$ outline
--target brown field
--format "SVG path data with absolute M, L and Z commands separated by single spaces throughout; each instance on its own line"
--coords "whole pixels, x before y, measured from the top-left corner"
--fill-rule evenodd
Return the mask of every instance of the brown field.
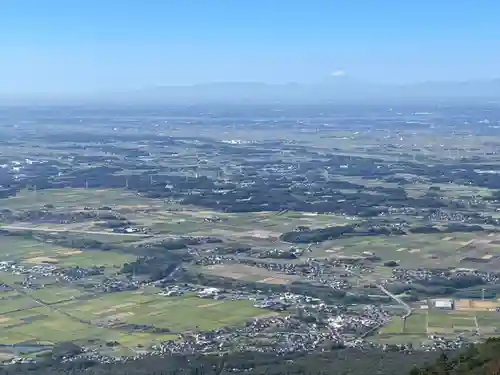
M 134 306 L 137 304 L 133 303 L 123 303 L 125 304 L 120 304 L 104 310 L 99 311 L 92 313 L 95 315 L 102 315 L 124 308 Z
M 219 302 L 215 302 L 199 305 L 198 308 L 206 308 L 219 305 L 224 303 L 224 301 L 217 301 Z
M 127 318 L 127 317 L 135 315 L 133 312 L 124 312 L 122 313 L 121 313 L 113 315 L 106 317 L 106 319 L 111 320 L 121 320 Z
M 346 247 L 342 246 L 338 246 L 336 247 L 331 248 L 333 249 L 329 249 L 325 250 L 326 251 L 324 252 L 331 253 L 343 250 Z
M 273 284 L 277 285 L 282 284 L 286 284 L 290 282 L 291 281 L 282 278 L 278 278 L 270 277 L 271 278 L 267 278 L 260 280 L 259 281 L 259 282 L 269 284 Z
M 71 250 L 73 251 L 60 252 L 61 255 L 74 255 L 82 253 L 84 251 L 78 250 Z
M 0 317 L 0 323 L 4 323 L 10 321 L 10 318 L 6 317 Z
M 455 303 L 455 309 L 460 310 L 460 309 L 471 308 L 472 304 L 472 300 L 466 299 L 462 299 L 460 300 L 455 300 L 454 305 Z
M 292 275 L 287 275 L 269 271 L 265 269 L 239 264 L 224 264 L 222 265 L 217 265 L 207 266 L 203 268 L 204 272 L 218 276 L 244 280 L 253 281 L 271 284 L 287 284 L 298 278 Z
M 468 241 L 460 242 L 460 245 L 464 247 L 467 246 L 468 246 L 474 242 L 474 240 L 470 240 Z
M 97 320 L 93 321 L 93 324 L 104 324 L 110 327 L 111 327 L 125 323 L 126 323 L 127 319 L 128 318 L 136 314 L 132 313 L 134 312 L 122 312 L 124 313 L 120 313 L 113 315 L 107 316 Z
M 54 258 L 49 257 L 39 256 L 40 257 L 35 257 L 27 259 L 26 262 L 28 263 L 37 264 L 50 263 L 54 263 L 52 264 L 58 263 L 58 260 Z
M 243 236 L 261 239 L 279 238 L 280 234 L 279 232 L 276 232 L 264 230 L 253 230 L 245 233 L 243 233 Z
M 474 240 L 473 244 L 476 245 L 487 245 L 491 244 L 492 240 L 486 239 L 476 239 L 478 240 Z
M 492 301 L 473 300 L 469 299 L 461 299 L 459 300 L 455 300 L 455 309 L 465 311 L 486 311 L 491 309 L 495 309 L 500 306 L 500 302 L 496 300 Z

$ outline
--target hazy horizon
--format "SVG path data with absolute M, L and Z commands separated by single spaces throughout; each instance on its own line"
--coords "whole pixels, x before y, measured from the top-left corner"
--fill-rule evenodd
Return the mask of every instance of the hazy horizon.
M 267 1 L 237 2 L 226 0 L 196 4 L 177 0 L 165 2 L 152 0 L 145 3 L 130 0 L 88 1 L 73 4 L 60 0 L 48 0 L 40 3 L 5 0 L 0 13 L 0 97 L 61 96 L 82 96 L 102 93 L 125 92 L 160 86 L 186 86 L 217 82 L 265 82 L 271 84 L 294 82 L 306 84 L 344 77 L 357 81 L 392 85 L 432 81 L 466 81 L 499 77 L 500 54 L 500 25 L 495 18 L 500 10 L 500 3 L 490 0 L 475 2 L 433 2 L 426 0 L 413 4 L 387 0 L 381 3 L 369 0 L 340 4 L 324 0 L 308 2 Z

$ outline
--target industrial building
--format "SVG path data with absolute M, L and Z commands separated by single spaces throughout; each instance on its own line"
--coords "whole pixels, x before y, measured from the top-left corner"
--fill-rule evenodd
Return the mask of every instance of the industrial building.
M 437 308 L 438 309 L 453 310 L 454 308 L 454 300 L 452 299 L 434 299 L 432 302 L 433 307 Z
M 201 298 L 208 298 L 216 296 L 221 291 L 217 288 L 206 288 L 198 293 L 198 296 Z

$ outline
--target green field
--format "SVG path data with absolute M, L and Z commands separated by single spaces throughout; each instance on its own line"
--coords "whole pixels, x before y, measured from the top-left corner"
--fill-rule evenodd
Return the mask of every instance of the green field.
M 311 228 L 317 228 L 329 225 L 342 225 L 353 222 L 342 217 L 334 215 L 319 215 L 296 212 L 288 212 L 282 215 L 272 212 L 247 213 L 243 214 L 218 212 L 186 206 L 182 206 L 180 211 L 169 212 L 165 211 L 146 214 L 139 214 L 130 217 L 135 221 L 149 227 L 155 233 L 163 233 L 184 234 L 189 233 L 197 235 L 213 235 L 250 239 L 254 235 L 250 232 L 256 230 L 270 232 L 271 237 L 277 237 L 283 232 L 294 230 L 298 226 L 307 226 Z M 206 222 L 205 218 L 218 216 L 223 221 L 215 222 Z
M 497 265 L 495 256 L 491 258 L 491 265 L 488 261 L 478 262 L 464 261 L 464 257 L 479 258 L 493 254 L 497 251 L 496 241 L 500 238 L 497 234 L 479 233 L 435 233 L 433 234 L 410 234 L 403 236 L 381 236 L 364 238 L 356 237 L 347 237 L 325 242 L 313 247 L 312 256 L 319 258 L 345 256 L 360 256 L 367 251 L 372 253 L 381 258 L 383 262 L 391 260 L 397 261 L 402 267 L 407 268 L 423 267 L 427 268 L 460 267 L 490 270 L 496 269 Z
M 34 343 L 52 343 L 69 340 L 89 346 L 103 345 L 108 341 L 118 341 L 122 345 L 115 350 L 130 354 L 140 345 L 147 346 L 159 341 L 177 338 L 177 333 L 241 325 L 253 317 L 267 315 L 270 311 L 254 308 L 250 301 L 217 301 L 210 299 L 201 299 L 195 296 L 171 297 L 157 296 L 155 288 L 153 293 L 126 292 L 97 295 L 73 285 L 57 283 L 54 277 L 44 277 L 44 288 L 40 289 L 0 292 L 0 342 L 7 344 Z M 181 207 L 158 200 L 148 199 L 120 190 L 64 189 L 55 189 L 36 192 L 25 191 L 14 197 L 2 200 L 3 207 L 13 210 L 39 209 L 45 205 L 53 205 L 52 210 L 63 212 L 91 207 L 109 206 L 136 223 L 147 227 L 155 234 L 204 234 L 217 235 L 219 230 L 221 237 L 231 237 L 238 234 L 245 235 L 247 231 L 264 228 L 269 231 L 285 229 L 287 222 L 291 225 L 304 225 L 312 219 L 303 220 L 302 214 L 288 213 L 283 217 L 277 217 L 275 213 L 253 214 L 246 215 L 217 213 L 192 207 Z M 0 236 L 1 260 L 13 260 L 28 267 L 44 263 L 51 263 L 61 267 L 78 266 L 82 267 L 105 266 L 108 274 L 118 271 L 124 263 L 135 260 L 137 256 L 115 251 L 78 250 L 19 236 Z M 63 224 L 40 224 L 22 223 L 6 227 L 11 231 L 31 230 L 35 232 L 68 231 L 66 235 L 70 237 L 92 239 L 112 245 L 144 241 L 149 239 L 130 235 L 115 235 L 89 221 L 84 223 Z M 0 282 L 15 286 L 24 279 L 24 275 L 0 271 Z M 161 334 L 133 331 L 132 325 L 148 325 L 167 330 L 172 334 Z M 317 217 L 318 226 L 335 222 L 336 217 Z M 218 223 L 208 223 L 204 218 L 216 215 L 221 216 L 224 220 Z M 51 306 L 41 306 L 35 299 Z
M 496 334 L 500 331 L 500 313 L 494 312 L 487 312 L 430 310 L 428 311 L 416 311 L 406 319 L 406 325 L 400 317 L 394 317 L 392 321 L 381 329 L 377 338 L 382 341 L 387 340 L 393 342 L 407 342 L 408 337 L 420 337 L 423 341 L 430 335 L 438 335 L 448 337 L 454 337 L 458 334 L 463 333 L 467 334 L 479 332 L 480 336 L 486 336 Z
M 132 349 L 140 345 L 149 345 L 155 342 L 175 338 L 178 333 L 195 330 L 209 330 L 221 327 L 237 326 L 252 318 L 269 314 L 266 310 L 254 308 L 250 301 L 216 301 L 212 299 L 202 299 L 195 296 L 167 297 L 139 292 L 125 292 L 105 294 L 98 297 L 88 296 L 82 300 L 78 300 L 78 291 L 75 295 L 76 299 L 68 300 L 74 291 L 64 291 L 63 286 L 57 289 L 41 290 L 28 292 L 34 297 L 51 304 L 50 308 L 41 306 L 22 294 L 15 299 L 5 299 L 1 301 L 0 324 L 0 342 L 7 344 L 33 343 L 48 342 L 53 343 L 69 340 L 88 345 L 92 342 L 96 345 L 101 345 L 110 340 L 116 340 L 124 346 Z M 124 326 L 130 324 L 147 325 L 170 330 L 172 334 L 158 334 L 143 332 L 134 332 Z M 71 317 L 65 315 L 70 313 Z
M 164 297 L 153 294 L 146 294 L 130 292 L 120 292 L 122 293 L 107 294 L 97 298 L 83 302 L 79 301 L 69 302 L 53 305 L 59 309 L 70 313 L 78 318 L 100 322 L 116 319 L 122 324 L 151 324 L 158 328 L 167 328 L 174 332 L 181 332 L 194 329 L 208 330 L 219 327 L 239 325 L 248 319 L 266 313 L 266 311 L 253 307 L 249 301 L 215 301 L 211 299 L 201 299 L 195 296 L 169 297 Z
M 45 288 L 41 289 L 31 290 L 27 293 L 32 297 L 42 301 L 47 304 L 54 304 L 82 297 L 89 294 L 81 290 L 67 286 L 62 287 L 53 283 L 52 285 L 45 285 Z
M 100 206 L 114 206 L 119 205 L 130 206 L 136 204 L 150 204 L 152 199 L 142 198 L 134 193 L 118 189 L 91 189 L 75 188 L 73 189 L 53 189 L 41 190 L 36 192 L 26 190 L 19 193 L 14 197 L 10 197 L 6 199 L 2 199 L 2 207 L 14 210 L 39 208 L 45 205 L 52 205 L 57 209 L 61 208 L 68 209 L 81 209 L 85 207 L 90 207 L 97 208 Z
M 86 250 L 82 252 L 48 243 L 41 242 L 16 236 L 0 236 L 0 248 L 2 249 L 1 260 L 9 260 L 16 261 L 22 264 L 33 265 L 40 263 L 47 260 L 62 267 L 79 266 L 83 267 L 100 266 L 119 268 L 125 263 L 136 258 L 135 256 L 125 254 L 111 251 L 100 251 Z

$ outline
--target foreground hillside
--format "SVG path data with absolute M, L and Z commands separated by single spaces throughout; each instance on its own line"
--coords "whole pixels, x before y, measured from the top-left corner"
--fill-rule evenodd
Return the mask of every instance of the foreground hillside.
M 486 375 L 495 375 L 500 374 L 500 339 L 496 338 L 487 340 L 487 342 L 483 344 L 472 346 L 458 355 L 451 356 L 447 356 L 443 354 L 438 359 L 433 365 L 419 369 L 413 369 L 410 374 L 413 375 Z
M 358 375 L 373 374 L 396 375 L 500 375 L 500 339 L 489 339 L 483 344 L 475 345 L 456 353 L 416 352 L 410 354 L 399 352 L 383 352 L 375 349 L 366 351 L 355 349 L 345 349 L 307 355 L 299 354 L 289 354 L 282 356 L 266 353 L 241 353 L 219 356 L 194 356 L 148 357 L 124 363 L 114 363 L 110 364 L 88 361 L 65 363 L 59 361 L 64 355 L 64 345 L 60 346 L 39 363 L 7 366 L 0 369 L 0 375 L 33 374 L 47 375 L 66 374 L 82 374 L 95 375 L 99 374 L 136 375 L 177 375 L 182 374 L 215 375 L 239 373 L 275 375 L 282 374 L 327 374 Z
M 219 356 L 213 355 L 172 356 L 164 358 L 153 356 L 134 361 L 110 364 L 86 361 L 82 362 L 61 363 L 48 358 L 35 364 L 30 364 L 10 366 L 0 370 L 0 375 L 34 374 L 38 375 L 77 374 L 96 375 L 100 374 L 119 375 L 169 375 L 192 374 L 202 375 L 243 374 L 263 374 L 270 375 L 293 374 L 344 374 L 361 375 L 372 374 L 395 375 L 408 374 L 415 365 L 423 366 L 436 360 L 439 354 L 435 352 L 420 352 L 412 354 L 406 354 L 398 352 L 384 352 L 377 350 L 342 349 L 322 353 L 298 354 L 289 354 L 278 356 L 273 353 L 260 353 L 256 352 L 240 353 Z M 58 353 L 59 359 L 62 354 Z

